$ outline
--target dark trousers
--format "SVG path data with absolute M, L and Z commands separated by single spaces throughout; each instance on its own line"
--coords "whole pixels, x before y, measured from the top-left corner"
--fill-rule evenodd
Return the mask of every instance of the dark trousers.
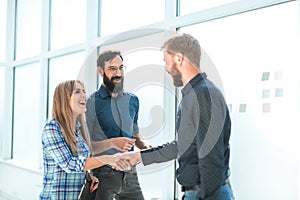
M 92 171 L 94 176 L 96 176 L 99 180 L 99 184 L 98 189 L 94 192 L 95 200 L 113 200 L 114 198 L 117 200 L 144 200 L 144 199 L 139 183 L 137 173 L 135 168 L 127 172 L 117 171 L 108 166 L 103 166 Z

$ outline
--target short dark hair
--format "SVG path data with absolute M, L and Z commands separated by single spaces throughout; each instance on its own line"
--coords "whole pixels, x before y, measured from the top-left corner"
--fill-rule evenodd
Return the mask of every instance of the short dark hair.
M 123 59 L 121 55 L 120 51 L 116 50 L 108 50 L 104 51 L 100 54 L 99 55 L 97 61 L 97 67 L 100 67 L 104 69 L 105 63 L 106 62 L 110 61 L 116 57 L 116 56 L 120 56 L 120 57 L 123 62 Z

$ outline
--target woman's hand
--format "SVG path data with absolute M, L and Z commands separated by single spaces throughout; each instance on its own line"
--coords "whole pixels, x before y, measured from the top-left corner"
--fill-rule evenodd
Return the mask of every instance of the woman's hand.
M 90 193 L 91 193 L 97 189 L 99 184 L 99 182 L 98 178 L 92 175 L 91 176 L 92 182 L 90 188 Z
M 135 166 L 136 165 L 142 161 L 142 159 L 140 151 L 133 151 L 129 152 L 119 153 L 118 155 L 121 159 L 119 160 L 124 161 L 124 160 L 128 162 L 129 162 L 131 166 Z
M 118 154 L 110 155 L 104 155 L 96 157 L 94 158 L 105 164 L 110 165 L 113 169 L 117 170 L 124 171 L 131 169 L 132 165 L 131 167 L 130 161 L 123 159 L 121 159 L 120 155 L 122 154 L 116 153 Z

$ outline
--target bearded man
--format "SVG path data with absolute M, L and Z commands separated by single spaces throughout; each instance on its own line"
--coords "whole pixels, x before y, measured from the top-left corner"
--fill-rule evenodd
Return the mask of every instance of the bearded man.
M 134 94 L 128 93 L 123 90 L 124 76 L 124 71 L 126 67 L 123 64 L 123 59 L 119 51 L 108 50 L 101 53 L 97 60 L 97 66 L 98 72 L 103 78 L 102 84 L 99 89 L 90 96 L 87 103 L 86 119 L 94 152 L 103 152 L 99 155 L 111 155 L 120 152 L 133 151 L 134 145 L 141 149 L 145 149 L 149 147 L 143 140 L 139 132 L 138 122 L 139 100 Z M 100 181 L 98 188 L 94 193 L 95 199 L 108 200 L 120 200 L 124 199 L 140 200 L 144 199 L 139 183 L 137 173 L 135 167 L 124 172 L 113 169 L 107 165 L 93 170 L 93 175 L 97 177 Z

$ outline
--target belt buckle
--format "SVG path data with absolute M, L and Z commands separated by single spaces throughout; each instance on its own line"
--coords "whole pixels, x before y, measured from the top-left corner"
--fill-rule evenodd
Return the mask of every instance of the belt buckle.
M 193 190 L 200 190 L 200 185 L 194 185 L 192 186 L 182 186 L 181 191 L 183 192 Z
M 183 192 L 191 190 L 200 190 L 200 185 L 195 185 L 191 186 L 182 186 L 181 188 L 182 193 Z M 231 183 L 230 182 L 229 178 L 228 178 L 221 184 L 224 185 Z

